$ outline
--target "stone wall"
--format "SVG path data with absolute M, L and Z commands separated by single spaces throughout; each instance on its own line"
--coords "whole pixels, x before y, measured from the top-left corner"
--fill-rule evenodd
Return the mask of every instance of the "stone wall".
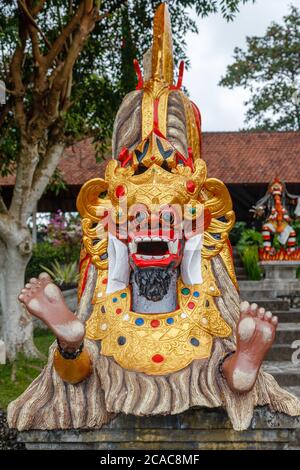
M 27 431 L 19 434 L 19 441 L 25 443 L 27 449 L 85 449 L 110 450 L 117 449 L 168 450 L 172 449 L 183 450 L 194 450 L 247 449 L 251 450 L 266 449 L 300 449 L 300 418 L 292 418 L 286 415 L 278 413 L 272 413 L 266 406 L 256 410 L 249 429 L 241 432 L 234 431 L 224 411 L 219 409 L 207 409 L 195 408 L 178 415 L 141 418 L 131 416 L 119 415 L 108 425 L 99 430 L 79 431 L 81 430 L 55 431 Z

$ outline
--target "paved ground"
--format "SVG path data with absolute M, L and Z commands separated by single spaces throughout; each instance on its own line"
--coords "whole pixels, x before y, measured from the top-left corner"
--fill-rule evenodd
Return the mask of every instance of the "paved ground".
M 22 444 L 17 442 L 17 432 L 9 429 L 7 424 L 5 411 L 1 410 L 0 411 L 0 450 L 18 450 L 23 449 L 26 447 Z

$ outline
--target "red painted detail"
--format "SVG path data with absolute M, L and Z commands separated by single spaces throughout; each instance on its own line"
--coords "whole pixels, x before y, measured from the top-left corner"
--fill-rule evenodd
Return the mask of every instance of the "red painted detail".
M 128 148 L 127 147 L 123 147 L 120 152 L 119 155 L 119 160 L 121 163 L 126 159 L 127 159 L 129 152 Z
M 81 271 L 82 265 L 90 256 L 91 255 L 87 254 L 86 255 L 80 262 L 79 267 L 79 271 Z
M 120 151 L 119 158 L 118 156 L 120 163 L 121 161 L 121 167 L 125 167 L 132 159 L 132 153 L 130 153 L 127 147 L 125 147 Z
M 122 309 L 121 308 L 117 308 L 116 310 L 116 314 L 118 314 L 118 315 L 122 313 Z
M 80 293 L 81 297 L 83 293 L 86 285 L 88 273 L 91 262 L 91 259 L 89 259 L 88 264 L 85 270 L 82 282 L 81 295 Z
M 163 138 L 163 139 L 167 140 L 165 136 L 163 135 L 159 129 L 155 129 L 154 133 L 159 137 Z
M 191 309 L 193 309 L 195 307 L 195 303 L 193 302 L 189 302 L 188 304 L 188 308 Z
M 131 257 L 132 261 L 134 265 L 139 267 L 140 268 L 144 268 L 156 266 L 161 267 L 168 267 L 172 262 L 174 265 L 174 269 L 179 263 L 180 259 L 178 255 L 179 254 L 169 254 L 168 258 L 162 259 L 148 259 L 150 260 L 144 259 L 138 259 L 134 253 Z
M 154 100 L 153 109 L 153 128 L 156 133 L 159 129 L 159 121 L 158 114 L 159 98 L 157 98 Z
M 176 159 L 177 165 L 180 161 L 181 163 L 183 162 L 185 166 L 189 166 L 193 172 L 194 170 L 193 160 L 191 158 L 187 158 L 179 152 L 177 150 L 176 155 Z
M 155 319 L 156 320 L 152 320 L 151 323 L 150 323 L 153 328 L 155 328 L 159 327 L 160 323 L 160 321 Z
M 137 59 L 134 59 L 133 62 L 134 67 L 136 75 L 137 75 L 138 83 L 136 87 L 136 90 L 139 90 L 143 88 L 143 78 L 140 67 L 139 63 Z
M 192 170 L 194 172 L 193 154 L 193 151 L 191 147 L 188 148 L 188 153 L 187 166 L 189 166 Z
M 196 188 L 196 184 L 191 180 L 188 180 L 186 183 L 186 187 L 188 192 L 192 193 L 194 192 Z
M 179 69 L 179 73 L 177 83 L 177 89 L 181 89 L 183 80 L 184 69 L 185 65 L 184 61 L 183 60 L 180 62 Z
M 233 252 L 231 243 L 229 239 L 227 239 L 227 243 L 229 251 L 231 258 L 233 258 Z
M 204 230 L 206 230 L 209 226 L 211 222 L 212 217 L 210 212 L 209 209 L 205 208 L 204 211 Z
M 102 282 L 103 284 L 107 284 L 108 280 L 107 278 L 103 279 Z
M 151 159 L 153 162 L 155 160 L 155 156 L 152 156 Z
M 194 113 L 195 118 L 198 132 L 200 149 L 200 157 L 202 153 L 202 144 L 201 125 L 201 114 L 199 109 L 196 105 L 195 103 L 191 102 Z
M 164 361 L 164 357 L 162 355 L 158 354 L 157 354 L 152 357 L 152 361 L 156 363 L 160 363 Z
M 180 63 L 179 68 L 179 72 L 178 76 L 177 83 L 176 85 L 172 85 L 168 88 L 171 90 L 180 90 L 182 86 L 184 70 L 185 64 L 183 60 Z
M 117 187 L 115 191 L 116 197 L 119 198 L 123 197 L 126 193 L 126 187 L 124 185 L 121 185 L 117 186 Z

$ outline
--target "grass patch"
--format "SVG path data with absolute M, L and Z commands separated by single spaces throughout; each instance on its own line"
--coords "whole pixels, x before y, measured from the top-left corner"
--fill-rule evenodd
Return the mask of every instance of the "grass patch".
M 19 354 L 15 362 L 13 363 L 9 363 L 5 365 L 0 365 L 0 408 L 5 410 L 10 402 L 18 397 L 40 373 L 47 361 L 48 349 L 54 340 L 54 336 L 47 330 L 36 330 L 34 334 L 34 341 L 38 349 L 45 357 L 45 359 L 28 359 L 23 354 Z

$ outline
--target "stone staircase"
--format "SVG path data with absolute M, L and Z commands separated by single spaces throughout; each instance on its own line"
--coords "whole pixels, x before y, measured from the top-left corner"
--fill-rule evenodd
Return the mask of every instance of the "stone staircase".
M 233 246 L 232 248 L 233 258 L 235 269 L 235 271 L 238 281 L 243 280 L 247 280 L 247 275 L 241 259 L 238 252 L 237 248 Z
M 299 346 L 296 349 L 291 346 L 296 340 L 300 341 L 300 309 L 290 307 L 291 301 L 280 292 L 277 287 L 270 282 L 262 281 L 252 281 L 248 280 L 243 264 L 236 247 L 233 247 L 233 256 L 236 273 L 240 289 L 240 294 L 241 300 L 246 300 L 250 302 L 255 302 L 270 311 L 279 318 L 279 323 L 274 344 L 268 354 L 263 366 L 265 370 L 273 375 L 280 385 L 300 397 L 300 364 L 293 364 L 292 359 L 293 354 Z M 284 283 L 282 283 L 283 292 L 285 292 Z M 294 292 L 286 292 L 291 296 Z M 279 295 L 284 298 L 277 297 Z M 300 352 L 298 356 L 300 360 Z
M 268 354 L 263 366 L 264 370 L 272 374 L 281 386 L 287 389 L 300 398 L 300 364 L 292 363 L 292 356 L 295 351 L 300 348 L 300 344 L 292 349 L 292 345 L 297 339 L 300 343 L 300 309 L 290 308 L 290 301 L 274 297 L 277 292 L 269 288 L 260 288 L 261 283 L 257 281 L 239 281 L 241 299 L 256 303 L 270 311 L 279 318 L 279 324 L 277 329 L 275 342 Z M 300 352 L 298 356 L 300 360 Z

